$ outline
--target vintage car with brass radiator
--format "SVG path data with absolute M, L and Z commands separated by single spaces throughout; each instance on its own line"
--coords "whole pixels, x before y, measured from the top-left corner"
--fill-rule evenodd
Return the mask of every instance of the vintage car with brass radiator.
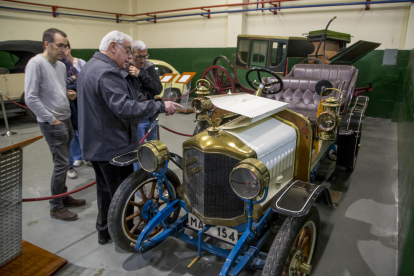
M 332 82 L 321 80 L 316 85 L 316 90 L 324 100 L 320 105 L 316 124 L 311 123 L 308 118 L 287 108 L 287 103 L 261 97 L 262 92 L 273 93 L 267 89 L 279 81 L 265 82 L 260 76 L 260 71 L 265 69 L 251 69 L 259 76 L 259 81 L 252 84 L 257 90 L 256 94 L 239 93 L 227 95 L 209 96 L 209 84 L 203 79 L 198 90 L 199 97 L 193 101 L 192 106 L 201 121 L 206 121 L 210 126 L 183 142 L 183 156 L 172 153 L 162 141 L 154 140 L 144 143 L 137 151 L 114 158 L 111 163 L 121 166 L 138 161 L 142 168 L 129 176 L 118 189 L 111 203 L 108 219 L 109 231 L 114 242 L 122 249 L 131 252 L 144 252 L 156 246 L 169 237 L 174 237 L 196 247 L 199 255 L 187 265 L 190 269 L 200 258 L 204 250 L 226 259 L 220 275 L 237 275 L 247 268 L 263 271 L 263 275 L 310 275 L 318 241 L 320 229 L 319 213 L 314 203 L 323 204 L 334 207 L 340 193 L 330 190 L 324 186 L 311 183 L 311 172 L 331 150 L 337 151 L 335 145 L 342 119 L 339 113 L 342 99 L 341 90 L 334 88 Z M 169 167 L 170 160 L 183 170 L 183 183 Z M 212 116 L 211 108 L 222 110 L 219 116 Z M 280 227 L 276 235 L 270 235 L 278 222 Z M 271 244 L 270 250 L 263 250 L 265 244 Z M 329 96 L 334 90 L 340 97 Z

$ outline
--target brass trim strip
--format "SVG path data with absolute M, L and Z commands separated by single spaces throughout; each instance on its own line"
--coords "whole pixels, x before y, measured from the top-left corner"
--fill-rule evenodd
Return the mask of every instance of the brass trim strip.
M 303 116 L 303 115 L 293 111 L 289 109 L 286 109 L 283 111 L 291 113 L 301 118 L 305 121 L 306 121 L 309 126 L 310 126 L 309 128 L 310 132 L 308 137 L 310 137 L 310 139 L 313 140 L 313 130 L 312 125 L 308 117 Z M 312 162 L 311 163 L 312 153 L 312 147 L 313 141 L 312 141 L 311 142 L 311 147 L 309 153 L 308 160 L 308 168 L 309 174 L 307 177 L 307 183 L 309 180 L 311 170 L 311 166 Z

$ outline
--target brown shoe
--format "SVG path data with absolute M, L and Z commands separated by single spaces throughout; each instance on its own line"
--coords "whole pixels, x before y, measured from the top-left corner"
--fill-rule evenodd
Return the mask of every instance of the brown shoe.
M 83 199 L 75 199 L 70 196 L 69 196 L 64 199 L 63 198 L 63 203 L 65 207 L 75 207 L 84 206 L 86 203 L 87 202 Z
M 50 214 L 52 218 L 58 219 L 66 221 L 71 221 L 76 220 L 78 219 L 78 215 L 75 213 L 68 210 L 67 208 L 63 207 L 55 210 L 50 210 Z

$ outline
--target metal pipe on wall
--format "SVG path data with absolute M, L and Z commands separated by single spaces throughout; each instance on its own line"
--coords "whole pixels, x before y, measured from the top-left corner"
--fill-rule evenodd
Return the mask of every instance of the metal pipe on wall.
M 328 7 L 344 6 L 361 5 L 368 5 L 368 2 L 350 2 L 346 3 L 337 3 L 327 4 L 305 5 L 296 6 L 274 7 L 263 8 L 245 9 L 239 10 L 221 11 L 213 12 L 199 13 L 189 14 L 170 16 L 161 17 L 157 17 L 157 19 L 175 18 L 179 17 L 194 16 L 201 15 L 201 16 L 209 14 L 235 13 L 243 12 L 258 11 L 268 10 L 270 11 L 274 10 L 291 9 L 307 8 Z M 390 1 L 381 1 L 369 2 L 369 5 L 376 4 L 384 4 L 399 3 L 414 2 L 413 0 L 392 0 Z M 130 22 L 148 21 L 152 19 L 138 19 L 136 20 L 131 20 Z
M 184 14 L 160 17 L 156 17 L 156 20 L 162 19 L 173 18 L 185 17 L 192 16 L 202 16 L 214 14 L 234 13 L 269 10 L 270 11 L 288 9 L 313 8 L 322 7 L 339 7 L 344 6 L 365 5 L 386 4 L 405 3 L 414 2 L 413 0 L 389 0 L 387 1 L 356 2 L 340 3 L 334 3 L 307 5 L 276 7 L 261 8 L 218 11 L 202 12 L 198 13 Z M 116 21 L 117 23 L 122 22 L 129 22 L 152 21 L 156 22 L 154 19 L 155 13 L 160 13 L 171 12 L 171 11 L 149 12 L 141 15 L 154 16 L 150 18 L 134 19 L 136 20 L 120 19 L 120 14 L 105 12 L 101 13 L 116 14 L 118 18 L 110 18 L 104 17 L 83 15 L 79 14 L 65 13 L 56 12 L 54 8 L 53 12 L 17 8 L 4 6 L 0 6 L 0 9 L 4 9 L 21 11 L 28 12 L 51 14 L 55 17 L 58 15 L 60 15 L 98 19 Z M 20 3 L 27 3 L 25 2 L 9 0 L 2 0 L 4 1 Z M 90 12 L 100 12 L 98 11 L 76 9 L 78 10 Z M 243 3 L 244 5 L 251 4 L 257 4 L 257 2 L 253 2 L 249 3 Z M 282 2 L 280 1 L 263 1 L 266 2 L 275 2 Z M 131 15 L 121 14 L 124 16 L 134 16 L 136 15 Z M 49 5 L 38 4 L 38 5 L 47 6 L 49 7 Z M 199 8 L 188 8 L 191 9 L 201 9 Z M 58 7 L 61 8 L 65 8 L 67 7 Z M 69 9 L 75 9 L 73 8 L 67 8 Z M 235 5 L 233 4 L 227 4 L 230 5 Z M 203 8 L 207 8 L 207 6 Z M 288 1 L 290 0 L 283 0 Z M 177 11 L 179 10 L 172 10 Z
M 253 5 L 257 5 L 258 2 L 249 2 L 245 3 L 241 3 L 227 4 L 219 5 L 205 6 L 188 8 L 171 10 L 160 11 L 137 14 L 131 15 L 132 16 L 139 16 L 151 14 L 165 13 L 181 11 L 192 10 L 199 10 L 224 7 L 241 6 Z M 298 1 L 300 0 L 274 0 L 270 1 L 259 1 L 260 4 L 284 2 Z
M 227 4 L 219 5 L 205 6 L 188 8 L 162 11 L 150 12 L 139 14 L 125 14 L 110 12 L 94 10 L 74 8 L 72 7 L 60 6 L 44 4 L 28 2 L 15 0 L 1 0 L 3 1 L 21 4 L 28 5 L 32 5 L 52 8 L 54 14 L 63 14 L 55 12 L 58 8 L 63 9 L 81 11 L 96 13 L 99 13 L 115 15 L 119 17 L 122 16 L 128 16 L 133 17 L 153 14 L 166 13 L 181 11 L 192 10 L 202 10 L 212 8 L 226 7 L 237 6 L 244 6 L 251 5 L 257 3 L 241 3 Z M 282 2 L 299 1 L 297 0 L 270 0 L 266 1 L 259 1 L 263 4 L 270 3 L 278 3 Z M 25 10 L 27 9 L 22 9 Z

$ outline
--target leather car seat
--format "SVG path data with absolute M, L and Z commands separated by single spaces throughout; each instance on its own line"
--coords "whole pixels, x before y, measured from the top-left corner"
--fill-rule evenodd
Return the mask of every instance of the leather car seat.
M 274 94 L 263 94 L 263 96 L 269 98 L 288 103 L 288 108 L 309 118 L 312 123 L 316 120 L 317 107 L 322 98 L 315 93 L 315 86 L 318 81 L 322 79 L 326 79 L 331 81 L 334 88 L 338 88 L 343 92 L 344 96 L 339 114 L 345 114 L 353 94 L 358 74 L 358 70 L 354 66 L 346 65 L 333 65 L 311 64 L 296 64 L 288 75 L 282 78 L 283 84 L 283 89 L 280 93 Z M 323 99 L 332 96 L 338 98 L 341 96 L 339 92 L 334 91 Z M 279 84 L 275 84 L 268 90 L 275 91 L 279 88 Z M 264 78 L 264 81 L 269 82 L 275 78 Z

